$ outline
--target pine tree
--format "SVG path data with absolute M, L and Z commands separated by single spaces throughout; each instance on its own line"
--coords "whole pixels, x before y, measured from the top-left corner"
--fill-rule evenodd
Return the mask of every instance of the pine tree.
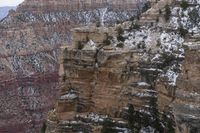
M 135 123 L 134 110 L 134 108 L 132 104 L 130 104 L 128 110 L 128 125 L 130 129 L 134 129 Z
M 166 112 L 165 111 L 162 115 L 162 122 L 163 122 L 165 126 L 165 130 L 164 128 L 165 132 L 170 133 L 175 133 L 175 127 L 174 129 L 175 125 L 175 124 L 172 118 L 168 117 Z
M 46 123 L 43 123 L 41 131 L 41 133 L 45 133 L 46 129 L 47 128 Z
M 153 120 L 150 125 L 154 128 L 157 130 L 155 131 L 162 132 L 163 132 L 163 129 L 161 125 L 160 114 L 158 109 L 157 98 L 158 97 L 153 97 L 150 99 L 150 103 L 149 103 L 151 108 L 150 112 L 153 118 Z M 154 90 L 154 85 L 151 85 L 151 89 Z
M 167 6 L 166 4 L 165 9 L 165 15 L 164 16 L 166 21 L 168 21 L 170 18 L 171 14 L 171 10 L 168 4 Z
M 130 129 L 132 133 L 136 133 L 140 131 L 139 130 L 141 129 L 141 120 L 139 112 L 134 110 L 134 106 L 131 104 L 130 103 L 128 110 L 128 126 Z
M 103 127 L 101 131 L 101 133 L 116 133 L 116 132 L 113 128 L 114 124 L 111 119 L 107 118 L 105 120 L 104 118 Z

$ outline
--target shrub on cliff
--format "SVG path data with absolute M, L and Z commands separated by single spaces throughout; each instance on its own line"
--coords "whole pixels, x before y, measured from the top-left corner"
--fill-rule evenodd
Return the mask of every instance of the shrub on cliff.
M 140 25 L 138 23 L 134 22 L 133 21 L 130 27 L 129 26 L 129 31 L 131 31 L 135 29 L 135 30 L 139 30 L 140 29 Z
M 117 38 L 118 41 L 124 42 L 125 40 L 125 39 L 122 35 L 118 35 Z
M 195 24 L 195 25 L 199 25 L 198 24 L 200 20 L 200 17 L 199 12 L 195 7 L 193 10 L 192 8 L 192 12 L 191 10 L 188 14 L 191 22 Z
M 122 43 L 118 43 L 116 46 L 116 47 L 121 48 L 125 47 L 124 46 L 124 44 Z
M 109 34 L 106 34 L 106 38 L 107 39 L 103 40 L 104 45 L 110 45 L 111 43 L 111 39 L 112 41 L 113 37 L 108 35 Z
M 159 14 L 162 14 L 162 10 L 160 8 L 159 10 Z
M 78 50 L 82 50 L 84 47 L 84 45 L 79 41 L 77 44 L 77 48 Z
M 120 26 L 116 29 L 118 35 L 122 35 L 124 32 L 123 28 Z
M 116 29 L 117 33 L 117 40 L 123 42 L 125 41 L 125 38 L 122 36 L 124 32 L 123 28 L 121 26 Z
M 180 35 L 183 37 L 184 37 L 188 34 L 188 30 L 187 30 L 182 27 L 181 26 L 178 30 Z
M 131 103 L 128 108 L 128 126 L 131 130 L 133 132 L 139 132 L 139 131 L 141 127 L 140 123 L 136 121 L 139 119 L 140 119 L 138 114 L 136 110 L 135 112 L 133 105 Z
M 43 123 L 41 131 L 41 133 L 45 133 L 46 129 L 47 128 L 46 123 Z
M 164 112 L 162 115 L 162 122 L 165 126 L 165 127 L 164 131 L 168 133 L 175 133 L 175 123 L 171 117 L 168 113 Z
M 100 27 L 101 26 L 101 22 L 99 21 L 96 22 L 96 27 Z
M 189 7 L 189 6 L 188 2 L 184 0 L 182 0 L 180 5 L 184 11 L 185 10 Z
M 112 42 L 108 39 L 106 39 L 103 41 L 104 45 L 110 45 L 111 43 Z
M 142 9 L 142 12 L 146 12 L 151 6 L 151 5 L 150 1 L 149 1 L 145 3 Z
M 165 9 L 165 13 L 164 17 L 167 22 L 170 18 L 171 14 L 171 10 L 168 4 L 167 6 L 166 4 Z
M 103 127 L 101 131 L 101 133 L 116 133 L 116 131 L 112 128 L 114 125 L 114 124 L 111 119 L 107 118 L 105 120 L 104 118 Z

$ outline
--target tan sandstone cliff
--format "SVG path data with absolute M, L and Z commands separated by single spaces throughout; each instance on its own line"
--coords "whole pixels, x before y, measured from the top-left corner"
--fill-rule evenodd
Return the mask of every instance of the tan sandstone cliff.
M 36 133 L 40 132 L 42 125 L 46 118 L 48 110 L 52 108 L 56 98 L 58 83 L 58 56 L 60 51 L 59 47 L 71 42 L 71 34 L 70 29 L 81 25 L 88 25 L 100 21 L 100 18 L 104 18 L 105 24 L 114 24 L 118 21 L 128 19 L 135 15 L 135 4 L 134 6 L 130 0 L 126 5 L 119 3 L 116 5 L 122 8 L 115 10 L 117 8 L 112 5 L 114 0 L 112 0 L 107 3 L 98 0 L 96 4 L 91 5 L 91 1 L 87 1 L 55 0 L 26 0 L 17 7 L 16 11 L 10 11 L 8 16 L 1 20 L 0 25 L 0 96 L 1 94 L 0 103 L 0 108 L 1 112 L 0 117 L 0 132 L 31 133 Z M 114 4 L 118 3 L 115 0 Z
M 117 28 L 106 28 L 86 27 L 74 29 L 74 38 L 72 47 L 63 47 L 60 63 L 60 92 L 55 109 L 49 112 L 49 117 L 47 121 L 47 133 L 81 132 L 92 132 L 97 133 L 102 131 L 103 123 L 107 117 L 111 118 L 116 125 L 112 128 L 119 132 L 131 132 L 128 128 L 129 119 L 123 117 L 123 113 L 127 110 L 129 104 L 132 104 L 137 111 L 144 115 L 150 115 L 149 119 L 154 118 L 159 119 L 159 122 L 164 124 L 164 128 L 162 132 L 191 133 L 200 133 L 199 125 L 200 121 L 199 112 L 199 92 L 200 75 L 199 64 L 199 42 L 198 44 L 199 30 L 196 34 L 190 32 L 186 37 L 181 37 L 176 31 L 172 30 L 177 16 L 175 13 L 176 9 L 180 8 L 179 1 L 169 1 L 165 2 L 162 0 L 155 6 L 156 11 L 160 10 L 164 11 L 165 7 L 162 3 L 173 5 L 171 8 L 172 12 L 171 20 L 169 22 L 164 22 L 163 14 L 155 14 L 154 6 L 141 16 L 140 24 L 144 27 L 138 28 L 133 23 L 129 22 L 121 24 L 124 30 L 122 37 L 126 38 L 121 42 Z M 149 120 L 149 126 L 140 127 L 140 132 L 155 132 L 152 128 L 156 129 Z M 167 118 L 159 115 L 154 116 L 156 107 L 161 114 L 168 113 Z M 169 117 L 174 129 L 175 130 L 168 130 L 167 119 Z M 189 4 L 199 6 L 198 2 Z M 162 21 L 156 20 L 160 15 Z M 155 27 L 154 23 L 158 23 L 159 27 Z M 145 17 L 146 13 L 150 16 Z M 183 27 L 188 30 L 189 27 Z M 180 9 L 176 12 L 183 11 Z M 110 43 L 106 42 L 111 39 Z

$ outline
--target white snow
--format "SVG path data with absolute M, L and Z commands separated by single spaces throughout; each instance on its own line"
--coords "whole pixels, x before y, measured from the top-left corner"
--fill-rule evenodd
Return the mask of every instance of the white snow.
M 101 122 L 103 122 L 105 118 L 109 117 L 104 115 L 99 115 L 95 113 L 92 112 L 86 115 L 76 115 L 76 117 L 81 117 L 82 118 L 91 120 L 91 121 L 96 123 Z
M 200 26 L 199 19 L 198 19 L 200 15 L 200 5 L 198 4 L 195 6 L 188 7 L 186 10 L 184 10 L 180 7 L 176 7 L 172 8 L 172 16 L 170 20 L 169 26 L 172 28 L 177 29 L 180 27 L 184 27 L 183 28 L 188 30 L 190 32 L 188 33 L 199 34 L 200 32 Z M 186 0 L 190 3 L 199 3 L 199 1 L 195 1 L 197 2 L 190 0 Z M 197 21 L 195 24 L 192 20 L 196 19 Z M 199 16 L 194 16 L 194 14 L 197 15 Z M 195 12 L 197 13 L 194 13 Z
M 170 83 L 168 84 L 175 86 L 176 85 L 176 81 L 178 76 L 179 75 L 171 70 L 168 70 L 165 76 L 167 76 L 169 80 Z
M 89 42 L 84 46 L 83 50 L 95 50 L 97 48 L 97 44 L 95 43 L 91 40 L 89 40 Z
M 136 94 L 136 96 L 141 97 L 153 97 L 153 94 L 148 93 L 144 93 L 140 92 Z
M 138 86 L 150 86 L 148 83 L 144 82 L 138 82 L 138 84 L 137 82 Z
M 119 130 L 118 133 L 127 133 L 128 133 L 128 129 L 127 128 L 115 127 L 113 129 L 121 130 L 121 132 Z
M 63 95 L 59 98 L 62 100 L 66 100 L 65 99 L 69 100 L 73 100 L 73 99 L 77 98 L 77 95 L 72 93 L 68 93 L 68 94 Z
M 155 133 L 155 129 L 153 127 L 149 126 L 147 127 L 143 127 L 140 131 L 139 133 Z
M 142 61 L 146 62 L 150 61 L 156 63 L 162 63 L 163 59 L 164 58 L 168 58 L 163 55 L 174 57 L 174 59 L 180 58 L 184 58 L 184 51 L 183 47 L 184 39 L 178 34 L 174 32 L 170 32 L 162 31 L 159 32 L 153 28 L 145 27 L 140 27 L 139 31 L 134 29 L 131 31 L 125 31 L 123 35 L 124 38 L 126 38 L 124 44 L 125 48 L 132 49 L 146 49 L 146 51 L 150 50 L 150 49 L 157 53 L 152 57 L 150 56 L 148 52 L 141 53 L 141 57 L 140 57 Z M 169 81 L 169 85 L 175 85 L 178 74 L 177 72 L 174 72 L 174 70 L 179 69 L 181 69 L 180 61 L 178 65 L 170 64 L 168 64 L 172 66 L 165 66 L 167 69 L 167 67 L 170 69 L 165 72 L 161 69 L 153 68 L 146 68 L 143 70 L 152 71 L 157 71 L 161 73 L 163 77 L 168 77 Z M 146 94 L 140 94 L 140 97 L 146 96 Z M 160 41 L 160 45 L 157 46 L 157 42 L 158 44 Z M 177 11 L 173 11 L 175 15 L 175 13 Z M 187 14 L 187 12 L 184 13 Z
M 103 26 L 104 26 L 105 19 L 105 15 L 107 11 L 107 8 L 102 8 L 104 9 L 101 9 L 100 17 L 101 23 L 100 21 L 102 27 Z
M 160 54 L 156 54 L 152 59 L 151 61 L 153 61 L 157 60 L 162 56 Z

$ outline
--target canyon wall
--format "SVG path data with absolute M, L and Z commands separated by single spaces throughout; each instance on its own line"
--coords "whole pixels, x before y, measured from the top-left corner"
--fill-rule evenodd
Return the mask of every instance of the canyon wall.
M 147 106 L 150 100 L 156 96 L 155 90 L 146 82 L 145 75 L 141 74 L 144 72 L 151 73 L 153 78 L 157 72 L 149 70 L 148 65 L 141 68 L 140 60 L 143 54 L 143 50 L 131 50 L 113 46 L 111 45 L 106 45 L 104 41 L 108 36 L 117 34 L 112 28 L 83 27 L 85 28 L 78 28 L 74 29 L 74 43 L 73 47 L 63 47 L 63 53 L 60 60 L 60 95 L 57 101 L 56 109 L 49 113 L 48 126 L 47 132 L 55 133 L 60 132 L 75 132 L 79 131 L 88 132 L 100 132 L 98 125 L 93 125 L 93 120 L 96 116 L 96 123 L 100 122 L 101 117 L 97 115 L 109 116 L 114 119 L 123 121 L 121 117 L 123 110 L 127 108 L 128 104 L 133 103 L 134 107 L 142 110 L 145 104 Z M 79 42 L 83 43 L 82 49 L 78 49 Z M 90 124 L 84 128 L 84 124 Z M 86 38 L 90 38 L 88 43 Z M 128 129 L 124 129 L 123 133 Z
M 0 124 L 0 132 L 20 132 L 34 133 L 39 132 L 47 114 L 47 110 L 51 109 L 53 106 L 56 98 L 58 85 L 58 56 L 60 51 L 59 47 L 62 45 L 70 45 L 71 41 L 71 28 L 81 25 L 87 25 L 92 24 L 98 21 L 104 22 L 106 24 L 114 24 L 118 21 L 122 21 L 130 18 L 136 15 L 136 6 L 132 4 L 132 1 L 127 1 L 127 5 L 121 5 L 122 8 L 116 10 L 112 9 L 112 4 L 99 3 L 94 5 L 90 5 L 90 2 L 86 1 L 71 3 L 68 1 L 56 0 L 58 1 L 46 0 L 39 1 L 33 0 L 26 0 L 17 7 L 16 11 L 12 10 L 10 11 L 8 16 L 1 20 L 0 25 L 0 83 L 1 105 L 0 109 L 2 112 L 0 118 L 2 120 Z M 128 11 L 126 7 L 131 7 Z M 90 6 L 86 9 L 85 5 Z M 72 6 L 74 9 L 70 9 Z M 111 3 L 112 1 L 107 2 Z
M 199 16 L 199 1 L 188 1 L 188 6 L 185 10 L 180 5 L 180 1 L 171 1 L 161 0 L 153 6 L 146 12 L 142 14 L 140 20 L 125 22 L 115 27 L 106 28 L 104 27 L 85 27 L 72 30 L 74 38 L 72 47 L 63 47 L 60 63 L 60 93 L 55 108 L 48 115 L 46 133 L 83 132 L 89 133 L 92 132 L 96 133 L 105 132 L 146 132 L 150 133 L 159 132 L 196 133 L 200 133 L 199 100 L 199 82 L 200 84 L 199 53 L 200 49 L 199 44 L 199 20 L 194 20 L 191 16 L 191 12 Z M 166 4 L 171 5 L 169 20 L 166 20 L 165 15 L 167 9 Z M 129 117 L 135 120 L 132 127 Z M 132 117 L 129 112 L 136 115 Z M 184 30 L 186 34 L 182 34 Z M 131 109 L 132 105 L 135 108 Z
M 25 10 L 32 11 L 44 10 L 45 12 L 53 10 L 73 10 L 88 9 L 93 8 L 91 9 L 100 8 L 104 8 L 107 6 L 111 7 L 109 8 L 120 9 L 118 8 L 124 9 L 128 9 L 133 10 L 130 8 L 136 7 L 136 4 L 140 1 L 134 0 L 97 0 L 99 1 L 91 0 L 72 0 L 74 1 L 68 0 L 62 0 L 58 1 L 52 0 L 45 0 L 47 1 L 42 0 L 38 0 L 34 1 L 30 0 L 29 1 L 27 0 L 27 1 L 23 3 L 19 6 L 18 11 L 22 11 L 21 12 Z M 57 6 L 52 6 L 55 5 Z M 36 7 L 38 8 L 33 8 Z

